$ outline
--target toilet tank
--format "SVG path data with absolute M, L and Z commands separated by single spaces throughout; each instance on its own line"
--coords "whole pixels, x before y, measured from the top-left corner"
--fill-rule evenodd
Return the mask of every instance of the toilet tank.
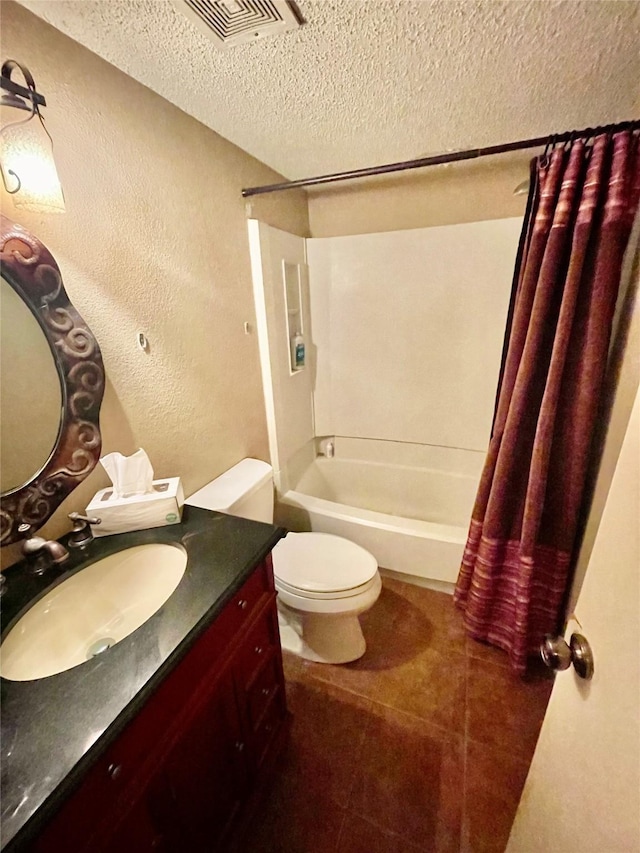
M 221 512 L 245 518 L 269 523 L 273 523 L 274 498 L 272 468 L 268 463 L 252 458 L 246 458 L 206 485 L 186 499 L 185 504 Z

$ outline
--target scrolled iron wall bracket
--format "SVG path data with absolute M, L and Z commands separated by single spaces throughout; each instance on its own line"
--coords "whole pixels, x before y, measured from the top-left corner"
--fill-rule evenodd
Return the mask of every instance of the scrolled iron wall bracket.
M 6 60 L 3 64 L 0 70 L 0 89 L 9 93 L 9 97 L 6 101 L 6 104 L 22 109 L 29 109 L 22 99 L 26 99 L 30 101 L 37 110 L 37 106 L 46 106 L 46 102 L 45 97 L 36 91 L 35 82 L 33 77 L 28 68 L 15 60 Z M 11 74 L 17 68 L 22 74 L 27 85 L 26 87 L 19 84 L 11 79 Z
M 62 409 L 57 441 L 45 465 L 27 483 L 0 495 L 0 546 L 8 545 L 20 539 L 18 528 L 21 523 L 27 523 L 38 529 L 43 525 L 73 489 L 87 477 L 99 461 L 101 446 L 99 413 L 104 391 L 105 378 L 103 362 L 98 342 L 68 298 L 57 263 L 43 243 L 27 230 L 0 215 L 0 265 L 2 277 L 10 284 L 31 310 L 48 342 L 61 381 L 62 395 Z
M 28 68 L 15 60 L 6 60 L 3 64 L 0 71 L 0 89 L 9 94 L 3 94 L 0 103 L 3 106 L 29 111 L 29 116 L 7 124 L 0 131 L 0 137 L 10 128 L 14 128 L 27 123 L 37 115 L 46 134 L 51 139 L 38 106 L 46 106 L 45 97 L 36 91 L 35 81 Z M 0 159 L 0 172 L 5 190 L 9 194 L 13 195 L 20 191 L 22 184 L 20 178 L 14 170 L 8 169 L 6 174 L 17 181 L 17 186 L 11 190 L 7 181 L 4 168 Z M 23 86 L 11 79 L 11 75 L 15 68 L 19 70 L 23 76 L 27 85 Z

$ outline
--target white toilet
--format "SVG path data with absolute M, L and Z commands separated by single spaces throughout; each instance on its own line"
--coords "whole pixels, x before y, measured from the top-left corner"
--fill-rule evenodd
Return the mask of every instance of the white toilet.
M 381 582 L 376 559 L 362 547 L 344 538 L 328 534 L 312 533 L 290 533 L 276 545 L 272 552 L 282 647 L 308 660 L 337 664 L 356 660 L 364 654 L 366 645 L 358 617 L 375 603 L 380 594 Z M 270 464 L 248 457 L 189 497 L 187 504 L 272 524 L 274 503 L 272 469 Z

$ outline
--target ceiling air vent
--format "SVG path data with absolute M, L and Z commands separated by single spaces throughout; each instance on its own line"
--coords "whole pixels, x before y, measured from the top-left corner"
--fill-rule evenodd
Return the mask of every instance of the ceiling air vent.
M 296 3 L 291 0 L 174 0 L 176 7 L 185 13 L 189 20 L 208 36 L 218 48 L 225 49 L 297 28 L 304 22 Z

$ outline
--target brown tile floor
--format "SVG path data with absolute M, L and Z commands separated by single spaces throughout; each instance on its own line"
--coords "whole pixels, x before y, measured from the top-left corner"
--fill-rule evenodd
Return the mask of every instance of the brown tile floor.
M 423 851 L 474 853 L 501 853 L 505 847 L 553 682 L 542 672 L 524 682 L 510 674 L 503 653 L 468 640 L 450 596 L 385 578 L 379 603 L 361 619 L 369 648 L 362 660 L 343 666 L 316 665 L 285 653 L 288 704 L 294 716 L 290 742 L 273 779 L 252 816 L 242 846 L 243 853 L 417 853 Z

